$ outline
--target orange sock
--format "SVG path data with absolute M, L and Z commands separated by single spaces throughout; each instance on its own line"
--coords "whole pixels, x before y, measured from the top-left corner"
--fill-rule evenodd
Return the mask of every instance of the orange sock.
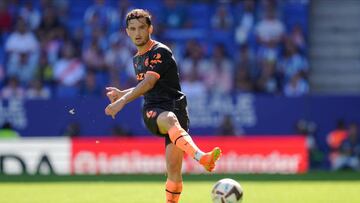
M 182 190 L 182 182 L 175 182 L 168 179 L 167 178 L 166 185 L 166 203 L 178 203 L 178 201 L 180 197 Z
M 168 133 L 173 144 L 180 148 L 182 150 L 187 154 L 189 155 L 198 161 L 204 153 L 199 149 L 193 141 L 189 134 L 180 126 L 179 125 L 175 125 L 169 129 Z

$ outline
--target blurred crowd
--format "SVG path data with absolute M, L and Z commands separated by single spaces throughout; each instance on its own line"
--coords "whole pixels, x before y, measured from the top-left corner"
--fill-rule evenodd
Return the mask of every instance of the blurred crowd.
M 1 0 L 0 5 L 0 76 L 0 98 L 6 99 L 13 98 L 39 99 L 62 98 L 85 96 L 104 97 L 104 86 L 115 86 L 122 89 L 136 85 L 132 62 L 132 58 L 136 50 L 125 34 L 124 17 L 129 10 L 139 7 L 147 9 L 152 13 L 155 31 L 153 37 L 172 48 L 179 67 L 183 91 L 190 96 L 211 93 L 226 94 L 244 92 L 273 94 L 280 94 L 288 96 L 300 96 L 309 93 L 308 75 L 309 71 L 307 56 L 307 19 L 308 2 L 304 0 L 234 0 L 222 1 L 200 0 L 196 1 L 156 0 L 152 1 L 106 0 L 83 0 L 79 1 L 61 0 Z

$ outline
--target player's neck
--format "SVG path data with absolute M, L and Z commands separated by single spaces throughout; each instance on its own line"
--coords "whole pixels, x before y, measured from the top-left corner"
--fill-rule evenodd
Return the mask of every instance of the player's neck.
M 155 40 L 149 39 L 146 44 L 142 46 L 138 46 L 137 49 L 138 50 L 137 55 L 141 55 L 143 54 L 149 50 L 150 50 L 154 43 L 156 43 L 153 41 Z

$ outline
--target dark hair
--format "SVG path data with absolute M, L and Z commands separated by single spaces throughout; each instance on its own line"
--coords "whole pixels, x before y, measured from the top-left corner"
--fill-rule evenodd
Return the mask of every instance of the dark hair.
M 146 10 L 142 9 L 134 9 L 130 11 L 126 16 L 126 27 L 128 27 L 129 21 L 133 19 L 145 18 L 146 19 L 146 23 L 150 26 L 152 24 L 151 21 L 151 17 L 150 13 Z

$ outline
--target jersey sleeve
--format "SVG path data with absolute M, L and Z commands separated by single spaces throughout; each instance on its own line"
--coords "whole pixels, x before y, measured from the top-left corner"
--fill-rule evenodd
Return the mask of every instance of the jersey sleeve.
M 170 53 L 164 49 L 159 49 L 152 51 L 152 52 L 149 57 L 148 62 L 147 61 L 148 65 L 147 73 L 150 73 L 155 75 L 159 78 L 163 77 L 169 67 L 172 58 L 171 53 Z

